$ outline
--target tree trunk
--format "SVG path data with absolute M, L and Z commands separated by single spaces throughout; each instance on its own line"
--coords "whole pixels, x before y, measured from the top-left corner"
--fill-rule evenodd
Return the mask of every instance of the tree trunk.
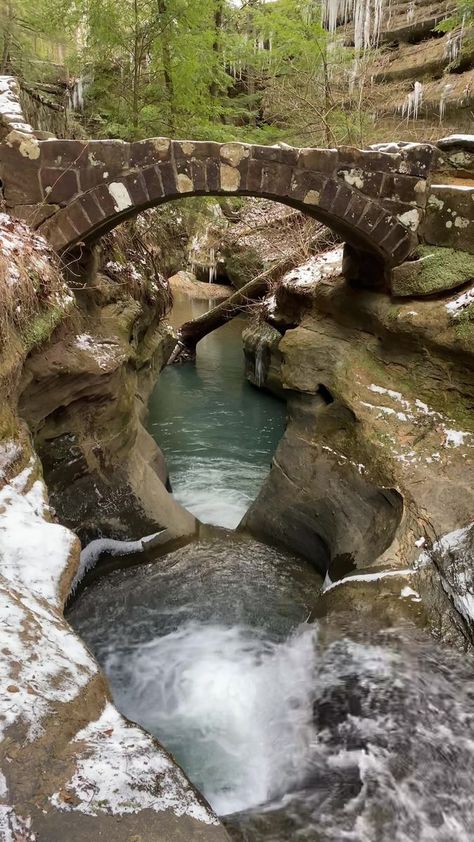
M 201 316 L 182 325 L 178 333 L 178 341 L 168 363 L 173 363 L 179 358 L 193 357 L 198 342 L 211 332 L 231 320 L 245 309 L 249 303 L 257 301 L 266 294 L 271 276 L 271 271 L 267 271 L 253 279 L 228 298 Z
M 213 51 L 215 55 L 215 71 L 217 74 L 221 57 L 221 33 L 223 21 L 223 5 L 222 0 L 218 0 L 217 4 L 214 11 L 214 32 Z M 219 93 L 219 85 L 215 80 L 210 83 L 210 97 L 215 101 L 217 100 Z
M 158 0 L 158 10 L 161 18 L 162 32 L 161 36 L 162 54 L 163 70 L 165 87 L 169 106 L 169 133 L 173 136 L 175 129 L 175 100 L 173 79 L 172 72 L 172 60 L 168 37 L 167 28 L 170 22 L 167 13 L 168 12 L 166 0 Z

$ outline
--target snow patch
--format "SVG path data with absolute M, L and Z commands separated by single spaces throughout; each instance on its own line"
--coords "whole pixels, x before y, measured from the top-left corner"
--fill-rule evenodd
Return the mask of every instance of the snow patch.
M 456 298 L 445 305 L 446 309 L 450 315 L 455 318 L 459 317 L 464 309 L 471 304 L 474 303 L 474 289 L 471 289 Z
M 414 602 L 421 602 L 421 598 L 418 592 L 409 586 L 406 586 L 402 588 L 400 595 L 403 598 L 410 598 Z
M 343 584 L 355 582 L 368 582 L 377 581 L 386 578 L 397 576 L 404 576 L 413 574 L 417 571 L 411 568 L 402 568 L 404 569 L 392 570 L 388 570 L 371 573 L 350 575 L 332 583 L 321 591 L 325 593 Z
M 90 354 L 98 364 L 101 369 L 107 370 L 117 362 L 117 347 L 109 341 L 104 341 L 97 337 L 93 337 L 88 334 L 82 334 L 76 336 L 74 343 L 75 347 Z
M 158 751 L 156 745 L 150 736 L 135 726 L 128 724 L 111 703 L 107 703 L 99 719 L 91 723 L 77 734 L 75 740 L 81 748 L 76 761 L 76 771 L 68 783 L 50 799 L 54 807 L 66 811 L 76 811 L 93 816 L 104 812 L 119 815 L 149 809 L 159 812 L 170 810 L 177 816 L 186 815 L 198 821 L 215 826 L 219 822 L 209 809 L 199 801 L 180 770 L 163 751 Z M 79 799 L 79 804 L 62 798 L 65 792 L 73 794 Z
M 89 569 L 93 568 L 103 553 L 107 553 L 114 556 L 126 555 L 144 551 L 149 544 L 151 544 L 158 535 L 165 530 L 161 530 L 150 535 L 134 541 L 124 541 L 113 539 L 102 538 L 91 541 L 82 551 L 80 557 L 80 563 L 78 569 L 71 585 L 71 590 L 74 591 L 81 580 Z
M 72 532 L 58 524 L 52 523 L 45 519 L 48 509 L 45 499 L 44 486 L 41 480 L 37 480 L 25 494 L 24 491 L 33 469 L 31 464 L 0 491 L 0 542 L 2 549 L 2 575 L 18 586 L 23 586 L 36 596 L 44 599 L 57 606 L 60 600 L 59 584 L 67 564 L 76 539 Z

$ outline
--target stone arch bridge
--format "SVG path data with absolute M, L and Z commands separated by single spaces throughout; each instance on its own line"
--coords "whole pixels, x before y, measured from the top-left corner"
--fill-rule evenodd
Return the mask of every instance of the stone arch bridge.
M 26 219 L 43 234 L 60 254 L 81 243 L 91 243 L 123 221 L 145 209 L 186 196 L 219 195 L 265 197 L 297 208 L 327 225 L 352 247 L 352 255 L 375 255 L 389 273 L 413 255 L 421 242 L 474 252 L 474 138 L 452 137 L 435 144 L 383 144 L 364 150 L 345 146 L 334 149 L 303 148 L 173 140 L 161 137 L 132 143 L 115 140 L 66 140 L 47 137 L 24 123 L 17 111 L 8 116 L 0 96 L 0 118 L 3 137 L 0 147 L 0 174 L 5 205 L 12 214 Z M 7 89 L 7 104 L 15 102 L 15 83 L 12 79 Z

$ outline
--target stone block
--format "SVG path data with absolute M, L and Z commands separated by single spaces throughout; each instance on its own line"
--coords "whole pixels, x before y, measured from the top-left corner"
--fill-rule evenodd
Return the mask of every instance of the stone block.
M 78 202 L 73 202 L 67 210 L 68 214 L 68 220 L 72 227 L 77 231 L 81 238 L 85 237 L 91 233 L 92 228 L 91 223 L 82 205 Z
M 383 187 L 387 176 L 384 172 L 363 170 L 358 168 L 337 169 L 337 175 L 343 182 L 349 186 L 357 189 L 371 197 L 376 197 L 383 193 Z
M 216 193 L 220 191 L 220 162 L 213 158 L 206 160 L 206 179 L 208 192 L 212 193 L 214 192 Z
M 40 178 L 45 198 L 49 202 L 63 206 L 67 205 L 80 191 L 76 169 L 52 168 L 47 167 L 40 170 Z
M 387 255 L 390 262 L 400 262 L 400 245 L 401 247 L 401 252 L 405 257 L 409 253 L 412 247 L 412 243 L 410 233 L 402 224 L 393 222 L 393 218 L 387 217 L 385 222 L 386 228 L 386 233 L 383 233 L 383 226 L 377 229 L 377 235 L 378 245 Z
M 386 217 L 386 213 L 381 204 L 370 200 L 366 205 L 366 208 L 363 215 L 359 221 L 358 228 L 366 234 L 373 234 L 379 224 Z
M 103 165 L 87 166 L 78 168 L 77 173 L 81 192 L 86 192 L 108 181 L 111 177 L 109 172 Z
M 338 181 L 336 179 L 328 178 L 325 182 L 320 191 L 319 205 L 323 210 L 329 211 L 336 197 L 338 190 L 342 188 L 342 184 Z M 314 187 L 311 184 L 311 189 Z
M 101 185 L 94 189 L 90 195 L 93 197 L 99 208 L 102 220 L 106 217 L 113 216 L 116 212 L 116 206 L 111 194 L 108 189 L 108 185 Z
M 8 207 L 25 204 L 35 204 L 41 202 L 44 197 L 39 178 L 39 169 L 36 162 L 20 158 L 17 154 L 11 155 L 2 147 L 0 153 L 1 157 L 0 166 L 0 175 L 3 187 L 3 195 Z
M 298 167 L 305 170 L 310 170 L 327 174 L 331 174 L 335 172 L 338 160 L 338 154 L 336 149 L 302 148 L 298 157 Z
M 148 192 L 146 188 L 146 184 L 141 173 L 136 171 L 128 174 L 125 178 L 120 180 L 120 183 L 123 183 L 130 197 L 133 207 L 139 208 L 145 205 L 149 202 Z
M 159 170 L 161 177 L 165 196 L 172 195 L 178 195 L 179 191 L 177 187 L 174 167 L 171 162 L 165 161 L 159 164 Z
M 219 161 L 220 151 L 220 143 L 209 141 L 173 141 L 172 146 L 172 154 L 176 162 L 183 160 L 205 160 L 208 158 L 214 158 Z
M 171 141 L 167 138 L 153 138 L 148 140 L 138 141 L 130 144 L 130 154 L 129 165 L 131 169 L 147 167 L 166 161 L 170 161 L 171 149 Z
M 102 208 L 95 196 L 95 190 L 86 194 L 80 196 L 74 201 L 80 205 L 90 221 L 92 227 L 103 221 L 104 215 Z
M 345 217 L 350 202 L 355 192 L 354 190 L 341 182 L 338 185 L 337 190 L 328 209 L 332 215 L 341 219 Z
M 474 280 L 474 256 L 469 253 L 449 248 L 441 248 L 429 246 L 422 246 L 417 249 L 417 258 L 403 263 L 392 270 L 391 275 L 391 286 L 392 294 L 396 296 L 427 296 L 454 289 Z
M 24 220 L 27 224 L 33 228 L 37 228 L 50 217 L 59 210 L 59 205 L 49 204 L 42 204 L 35 205 L 18 205 L 11 208 L 11 214 L 14 218 Z
M 373 150 L 362 150 L 355 147 L 342 146 L 337 149 L 337 169 L 352 169 L 356 168 L 365 172 L 374 171 L 390 173 L 399 171 L 402 160 L 401 152 L 384 152 Z
M 392 197 L 396 200 L 412 204 L 415 203 L 420 207 L 425 207 L 427 199 L 428 183 L 425 177 L 419 178 L 415 176 L 395 175 L 387 176 L 388 181 L 384 186 L 385 193 Z
M 251 147 L 251 158 L 266 164 L 281 164 L 289 166 L 293 166 L 297 164 L 299 150 L 294 148 L 288 148 L 276 146 L 270 146 L 256 145 Z
M 248 165 L 247 182 L 246 186 L 248 191 L 254 195 L 258 196 L 261 192 L 261 185 L 264 166 L 262 160 L 251 159 Z
M 106 140 L 102 141 L 89 141 L 87 151 L 87 157 L 90 165 L 95 166 L 103 166 L 108 173 L 110 177 L 126 171 L 130 168 L 130 156 L 131 144 L 118 140 Z
M 148 167 L 142 171 L 142 176 L 145 182 L 150 201 L 158 200 L 164 196 L 164 192 L 159 165 L 155 167 Z
M 451 247 L 460 250 L 474 253 L 474 187 L 449 185 L 433 185 L 427 199 L 426 216 L 420 228 L 420 235 L 425 242 L 432 245 Z
M 83 167 L 88 163 L 89 142 L 85 141 L 73 140 L 54 139 L 40 142 L 40 162 L 42 167 L 63 168 L 72 166 Z
M 352 191 L 352 195 L 344 213 L 344 218 L 346 222 L 358 228 L 358 224 L 359 220 L 363 215 L 370 200 L 366 196 L 356 193 L 356 191 Z
M 206 160 L 194 159 L 193 158 L 191 168 L 191 176 L 195 191 L 200 192 L 206 192 L 207 187 L 206 176 Z
M 262 192 L 276 197 L 288 195 L 293 171 L 293 166 L 277 163 L 265 163 L 262 169 L 261 184 L 261 188 Z

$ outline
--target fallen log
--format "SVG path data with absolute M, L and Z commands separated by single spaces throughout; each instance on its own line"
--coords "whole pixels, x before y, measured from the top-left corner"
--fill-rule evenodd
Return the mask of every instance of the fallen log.
M 293 254 L 282 259 L 254 278 L 223 301 L 204 314 L 183 324 L 178 332 L 176 345 L 169 359 L 168 364 L 186 361 L 195 357 L 196 346 L 200 340 L 244 311 L 267 294 L 271 282 L 277 280 L 298 263 L 298 258 Z M 320 247 L 327 242 L 328 234 L 327 229 L 323 229 L 317 241 Z

